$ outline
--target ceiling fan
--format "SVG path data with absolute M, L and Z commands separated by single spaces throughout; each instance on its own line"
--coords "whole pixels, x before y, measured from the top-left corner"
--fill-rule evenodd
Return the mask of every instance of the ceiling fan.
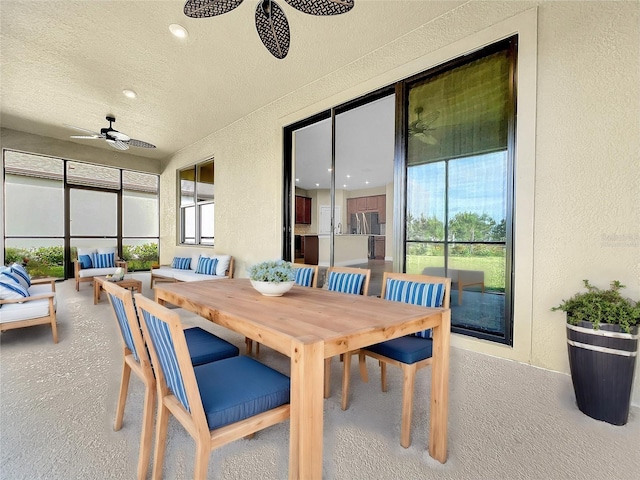
M 440 111 L 434 110 L 426 114 L 425 118 L 421 118 L 424 108 L 420 106 L 415 108 L 414 112 L 418 115 L 415 121 L 409 123 L 408 129 L 409 131 L 409 135 L 413 136 L 425 143 L 430 145 L 434 145 L 438 143 L 437 138 L 429 132 L 437 130 L 432 125 L 440 115 Z
M 91 135 L 71 135 L 70 138 L 83 139 L 103 139 L 112 147 L 119 150 L 128 150 L 130 146 L 141 148 L 156 148 L 155 145 L 139 140 L 131 138 L 128 136 L 112 128 L 112 123 L 116 122 L 115 117 L 107 115 L 106 119 L 109 123 L 109 128 L 102 128 L 99 133 L 79 127 L 66 124 L 64 125 L 66 126 L 89 133 Z
M 256 6 L 255 15 L 255 23 L 258 34 L 263 44 L 272 55 L 279 59 L 285 58 L 289 49 L 290 41 L 289 24 L 283 11 L 274 0 L 260 0 Z M 284 0 L 290 5 L 300 11 L 311 15 L 324 16 L 336 15 L 348 12 L 354 5 L 354 0 Z M 187 0 L 184 7 L 185 15 L 192 18 L 205 18 L 224 14 L 238 7 L 244 0 Z

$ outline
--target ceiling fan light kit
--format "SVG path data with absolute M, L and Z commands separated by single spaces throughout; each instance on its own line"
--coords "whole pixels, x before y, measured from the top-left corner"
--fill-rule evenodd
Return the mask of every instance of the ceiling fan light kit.
M 255 10 L 255 23 L 257 32 L 263 44 L 272 55 L 279 59 L 285 58 L 289 50 L 290 42 L 290 33 L 288 21 L 283 10 L 274 0 L 259 0 Z M 354 0 L 284 0 L 291 6 L 304 13 L 319 16 L 328 16 L 341 14 L 350 11 L 354 5 Z M 187 0 L 184 7 L 184 15 L 193 18 L 206 18 L 221 15 L 234 9 L 240 5 L 243 0 Z
M 66 126 L 89 133 L 89 135 L 71 135 L 70 138 L 81 139 L 104 139 L 110 147 L 120 150 L 128 150 L 130 146 L 141 148 L 156 148 L 155 145 L 139 140 L 131 138 L 125 134 L 113 129 L 112 124 L 116 121 L 114 117 L 109 115 L 105 117 L 109 123 L 109 127 L 102 128 L 99 133 L 83 128 L 65 124 Z

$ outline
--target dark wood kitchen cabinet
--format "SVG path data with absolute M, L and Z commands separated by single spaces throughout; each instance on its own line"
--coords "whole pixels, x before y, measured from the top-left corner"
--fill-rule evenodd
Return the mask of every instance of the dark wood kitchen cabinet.
M 295 195 L 295 224 L 311 224 L 311 219 L 312 199 L 308 197 L 301 196 Z

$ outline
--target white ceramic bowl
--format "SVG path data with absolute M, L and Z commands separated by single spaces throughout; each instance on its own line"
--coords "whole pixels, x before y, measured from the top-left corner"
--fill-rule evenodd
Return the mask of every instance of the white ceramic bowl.
M 291 289 L 295 282 L 293 281 L 276 283 L 270 282 L 258 281 L 250 280 L 253 287 L 259 292 L 263 295 L 268 296 L 281 296 L 285 293 Z

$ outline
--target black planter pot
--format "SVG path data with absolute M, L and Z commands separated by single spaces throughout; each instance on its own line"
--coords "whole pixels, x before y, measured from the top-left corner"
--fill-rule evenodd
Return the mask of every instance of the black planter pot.
M 623 425 L 627 423 L 631 397 L 631 393 L 638 346 L 638 326 L 633 327 L 630 334 L 622 333 L 618 325 L 600 324 L 600 330 L 593 330 L 592 322 L 579 322 L 578 326 L 567 324 L 568 353 L 572 380 L 578 408 L 589 417 L 615 425 Z

